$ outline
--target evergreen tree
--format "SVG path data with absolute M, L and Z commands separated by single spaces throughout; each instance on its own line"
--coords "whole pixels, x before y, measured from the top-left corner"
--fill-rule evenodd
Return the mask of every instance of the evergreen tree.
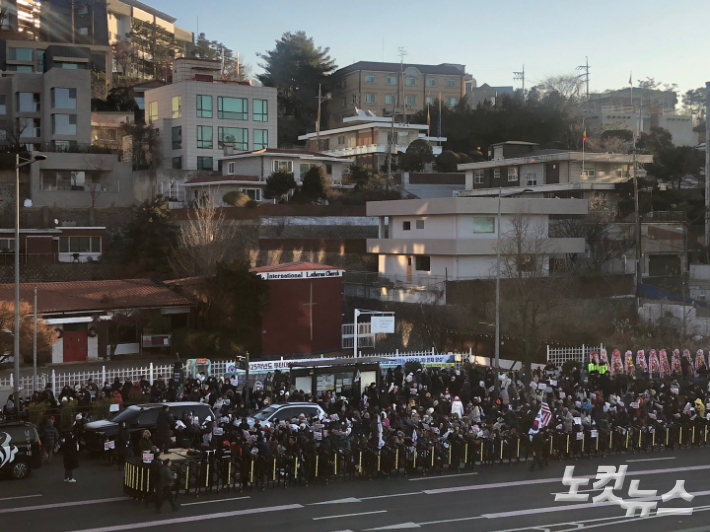
M 128 261 L 138 263 L 148 271 L 167 272 L 170 268 L 170 257 L 176 244 L 177 235 L 176 228 L 171 220 L 171 213 L 166 196 L 159 195 L 153 200 L 147 200 L 134 209 L 132 221 L 128 224 L 126 232 L 129 242 L 127 247 L 129 254 Z
M 330 196 L 330 192 L 327 174 L 322 166 L 313 166 L 308 171 L 303 178 L 303 183 L 301 189 L 301 193 L 310 201 L 316 201 L 322 199 L 326 199 Z

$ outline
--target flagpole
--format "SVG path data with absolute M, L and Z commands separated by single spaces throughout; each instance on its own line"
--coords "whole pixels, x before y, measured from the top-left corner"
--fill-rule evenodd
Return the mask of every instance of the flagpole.
M 441 91 L 439 94 L 439 106 L 438 125 L 438 137 L 441 138 L 441 116 L 442 110 Z
M 629 83 L 630 85 L 630 96 L 631 104 L 632 108 L 634 108 L 633 95 L 633 89 L 632 74 L 632 70 L 630 73 Z
M 582 179 L 586 178 L 585 173 L 585 156 L 586 134 L 586 130 L 585 121 L 583 117 L 583 149 L 582 170 Z

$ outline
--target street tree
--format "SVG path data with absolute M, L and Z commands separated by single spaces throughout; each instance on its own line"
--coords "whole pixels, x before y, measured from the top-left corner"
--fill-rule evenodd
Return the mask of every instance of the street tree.
M 282 200 L 287 197 L 290 192 L 294 190 L 297 186 L 295 179 L 294 174 L 284 170 L 280 170 L 273 173 L 267 177 L 264 192 L 264 198 L 271 199 Z
M 33 342 L 34 320 L 32 319 L 33 309 L 29 303 L 21 300 L 20 307 L 20 352 L 25 363 L 31 363 L 33 359 Z M 38 317 L 37 326 L 38 362 L 42 363 L 51 362 L 51 347 L 57 340 L 57 335 L 53 328 L 44 320 Z M 0 301 L 0 329 L 14 331 L 14 302 L 8 301 Z M 0 362 L 4 353 L 12 353 L 14 349 L 14 338 L 12 334 L 2 333 L 0 337 Z
M 324 166 L 312 166 L 306 173 L 302 180 L 301 192 L 307 200 L 311 201 L 326 200 L 330 195 L 330 189 L 326 172 Z

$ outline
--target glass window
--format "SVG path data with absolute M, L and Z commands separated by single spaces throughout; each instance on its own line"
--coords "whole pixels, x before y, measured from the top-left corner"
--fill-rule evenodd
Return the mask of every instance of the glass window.
M 39 72 L 43 72 L 44 70 L 44 57 L 45 51 L 43 50 L 37 50 L 37 68 Z
M 473 217 L 473 233 L 479 234 L 482 233 L 495 233 L 495 217 Z
M 396 77 L 392 76 L 387 76 L 385 79 L 385 84 L 390 85 L 396 85 Z
M 7 251 L 14 250 L 14 239 L 4 238 L 0 240 L 0 251 Z
M 83 64 L 79 64 L 70 62 L 62 62 L 58 64 L 60 64 L 62 69 L 86 69 L 86 65 L 82 63 Z
M 78 29 L 78 34 L 84 36 L 85 36 L 89 34 L 89 28 L 87 27 L 82 27 Z
M 518 171 L 517 167 L 511 167 L 513 168 L 508 168 L 508 181 L 510 182 L 517 181 L 518 179 Z
M 7 114 L 6 100 L 6 96 L 4 95 L 0 95 L 0 114 L 4 115 Z
M 182 169 L 182 157 L 178 156 L 179 157 L 173 157 L 172 160 L 172 169 Z
M 284 172 L 293 173 L 293 161 L 282 161 L 274 160 L 272 166 L 273 172 L 286 171 Z
M 206 149 L 213 149 L 213 128 L 210 126 L 197 126 L 197 148 Z
M 475 170 L 474 173 L 474 184 L 484 184 L 484 171 L 482 170 Z
M 395 96 L 393 95 L 386 95 L 385 98 L 385 103 L 389 105 L 394 105 L 395 103 Z
M 53 107 L 63 109 L 77 109 L 77 88 L 52 88 L 53 100 Z
M 365 94 L 365 103 L 375 103 L 375 94 L 370 93 L 366 93 L 368 94 Z
M 402 223 L 402 227 L 403 231 L 410 231 L 411 229 L 411 223 L 410 221 L 406 221 Z
M 409 86 L 416 86 L 416 78 L 412 77 L 407 77 L 406 80 L 406 85 Z
M 415 223 L 415 228 L 418 229 L 424 229 L 424 220 L 416 220 Z
M 500 179 L 501 173 L 500 167 L 493 170 L 493 178 L 496 179 Z
M 40 188 L 42 190 L 51 191 L 55 190 L 68 191 L 84 191 L 86 183 L 86 172 L 82 171 L 45 171 L 41 173 Z
M 415 269 L 418 271 L 424 271 L 429 272 L 431 271 L 430 258 L 429 256 L 415 256 Z
M 197 95 L 197 117 L 206 118 L 213 118 L 212 105 L 212 97 L 208 95 Z
M 446 88 L 456 88 L 456 80 L 452 79 L 448 79 L 447 81 L 446 79 Z
M 7 65 L 7 69 L 8 71 L 25 73 L 30 73 L 34 72 L 34 68 L 32 66 L 28 65 Z
M 366 75 L 365 78 L 365 83 L 368 84 L 374 84 L 376 83 L 376 79 L 374 75 Z
M 18 94 L 18 106 L 19 112 L 40 112 L 40 94 L 22 92 Z
M 77 115 L 63 114 L 53 114 L 53 134 L 66 135 L 76 135 L 77 131 L 76 127 L 77 121 Z
M 226 143 L 232 144 L 235 149 L 244 151 L 248 150 L 248 129 L 244 128 L 228 127 L 218 127 L 218 148 L 223 149 Z
M 172 128 L 172 149 L 177 150 L 182 148 L 182 126 L 176 126 Z
M 148 115 L 149 119 L 149 123 L 153 123 L 158 120 L 158 103 L 159 102 L 155 101 L 149 103 L 149 108 L 148 106 L 149 111 Z
M 234 175 L 235 171 L 235 164 L 234 162 L 230 162 L 229 164 L 228 162 L 228 175 Z
M 26 61 L 34 61 L 34 50 L 31 48 L 21 48 L 9 47 L 9 60 Z
M 436 87 L 437 83 L 436 79 L 431 78 L 427 78 L 426 81 L 426 86 L 429 87 Z
M 41 137 L 41 128 L 40 119 L 32 118 L 18 118 L 18 127 L 20 131 L 20 138 L 37 138 Z M 29 147 L 26 148 L 29 150 Z
M 436 103 L 436 99 L 433 97 L 426 97 L 425 99 L 425 103 L 428 105 L 433 105 Z
M 356 94 L 352 94 L 351 97 L 351 103 L 353 104 L 357 104 L 357 96 Z
M 180 118 L 182 115 L 181 110 L 182 100 L 181 96 L 174 96 L 172 99 L 172 118 Z
M 268 100 L 253 99 L 253 113 L 252 120 L 255 121 L 268 122 Z
M 65 140 L 54 140 L 53 142 L 54 148 L 56 152 L 68 152 L 71 148 L 73 144 L 75 145 L 76 143 L 71 141 Z
M 406 104 L 411 106 L 416 105 L 416 96 L 410 95 L 408 96 L 406 96 Z
M 248 100 L 244 98 L 218 97 L 218 119 L 243 120 L 248 120 Z
M 451 107 L 455 106 L 457 104 L 458 100 L 458 99 L 454 97 L 450 97 L 449 99 L 448 97 L 448 105 Z
M 256 150 L 264 149 L 268 147 L 268 130 L 260 129 L 254 129 L 254 136 L 253 149 Z
M 197 170 L 213 170 L 213 158 L 209 157 L 197 156 Z

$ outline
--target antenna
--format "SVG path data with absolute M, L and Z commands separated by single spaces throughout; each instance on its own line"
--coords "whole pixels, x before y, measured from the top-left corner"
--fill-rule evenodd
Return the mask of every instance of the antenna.
M 585 78 L 586 84 L 586 96 L 587 102 L 589 99 L 589 69 L 590 69 L 588 61 L 588 56 L 585 56 L 585 65 L 578 66 L 575 70 L 582 72 L 577 76 L 577 79 Z
M 402 122 L 406 124 L 406 107 L 405 103 L 406 101 L 404 93 L 405 88 L 404 79 L 404 74 L 403 63 L 404 57 L 408 54 L 405 48 L 400 46 L 398 49 L 398 54 L 400 57 L 400 74 L 401 96 L 401 100 L 399 101 L 402 111 Z M 395 118 L 393 114 L 393 123 Z M 399 98 L 399 90 L 398 92 L 398 100 Z
M 522 82 L 522 86 L 523 100 L 525 97 L 525 67 L 523 63 L 522 70 L 519 72 L 513 72 L 514 76 L 514 80 L 521 80 Z

